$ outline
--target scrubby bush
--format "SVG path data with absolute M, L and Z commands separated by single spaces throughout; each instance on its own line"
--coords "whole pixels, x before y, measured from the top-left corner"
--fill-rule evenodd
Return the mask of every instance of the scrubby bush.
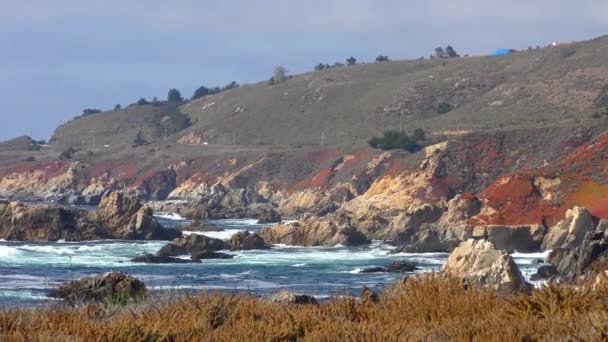
M 74 156 L 73 155 L 78 151 L 72 147 L 68 147 L 60 153 L 59 158 L 59 159 L 66 160 L 70 159 Z
M 150 103 L 145 99 L 145 98 L 141 98 L 135 103 L 138 105 L 146 105 Z
M 82 117 L 87 116 L 99 113 L 101 113 L 101 110 L 97 109 L 93 109 L 87 108 L 89 109 L 84 109 L 81 115 Z
M 238 88 L 240 85 L 235 81 L 233 81 L 222 87 L 221 91 L 225 91 Z
M 116 104 L 114 107 L 114 111 L 117 111 L 122 109 L 121 105 L 120 104 Z
M 171 134 L 179 132 L 191 126 L 191 122 L 190 117 L 180 111 L 179 108 L 173 108 L 163 119 L 163 124 L 167 129 L 167 133 Z
M 449 112 L 452 110 L 452 106 L 448 103 L 447 102 L 443 102 L 438 105 L 437 110 L 436 110 L 438 114 L 444 114 Z
M 390 130 L 383 133 L 383 136 L 379 137 L 374 137 L 369 140 L 368 143 L 372 148 L 380 148 L 384 150 L 399 149 L 403 149 L 410 152 L 415 152 L 421 149 L 421 147 L 413 137 L 411 137 L 404 132 L 394 131 Z
M 323 70 L 325 69 L 329 69 L 333 67 L 328 64 L 318 63 L 320 64 L 315 65 L 314 69 L 317 71 Z
M 133 142 L 133 145 L 134 147 L 141 146 L 149 144 L 147 140 L 146 141 L 144 137 L 142 131 L 138 131 L 138 132 Z
M 351 56 L 352 57 L 349 57 L 346 61 L 346 62 L 348 66 L 352 66 L 356 64 L 357 63 L 357 59 Z
M 376 62 L 385 62 L 389 61 L 389 57 L 387 56 L 380 55 L 376 57 Z
M 271 85 L 277 84 L 285 82 L 288 78 L 287 74 L 287 70 L 285 67 L 281 66 L 277 66 L 274 71 L 273 75 L 269 83 Z

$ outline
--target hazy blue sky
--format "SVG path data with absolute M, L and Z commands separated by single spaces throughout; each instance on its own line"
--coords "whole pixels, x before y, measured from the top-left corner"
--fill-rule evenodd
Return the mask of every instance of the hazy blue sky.
M 268 79 L 275 66 L 281 64 L 294 73 L 311 70 L 316 63 L 342 61 L 350 55 L 368 62 L 380 53 L 395 59 L 406 59 L 429 55 L 436 46 L 451 44 L 461 53 L 478 54 L 501 48 L 525 48 L 530 45 L 544 45 L 552 41 L 581 40 L 608 33 L 608 0 L 423 0 L 407 1 L 385 0 L 199 0 L 110 0 L 98 1 L 76 0 L 0 0 L 0 140 L 24 134 L 46 139 L 58 123 L 78 115 L 85 108 L 109 109 L 117 103 L 125 105 L 140 98 L 165 97 L 169 87 L 176 87 L 189 97 L 199 85 L 222 85 L 234 80 L 241 83 Z

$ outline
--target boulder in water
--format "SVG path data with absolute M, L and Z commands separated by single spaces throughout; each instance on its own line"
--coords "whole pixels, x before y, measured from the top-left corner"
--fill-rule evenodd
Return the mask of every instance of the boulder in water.
M 551 279 L 559 276 L 559 273 L 556 267 L 552 265 L 543 265 L 538 268 L 538 269 L 536 273 L 532 275 L 530 279 L 533 281 L 545 280 L 549 280 Z
M 158 255 L 150 254 L 146 254 L 134 258 L 130 261 L 140 263 L 164 264 L 168 264 L 172 263 L 176 264 L 195 263 L 200 263 L 200 259 L 183 259 L 167 256 Z
M 403 260 L 401 261 L 396 261 L 387 265 L 383 267 L 372 267 L 366 268 L 361 271 L 363 273 L 372 273 L 383 272 L 398 273 L 413 272 L 419 268 L 414 264 Z
M 187 236 L 173 240 L 170 244 L 163 246 L 157 253 L 158 255 L 171 256 L 187 255 L 194 252 L 209 251 L 216 251 L 229 249 L 228 245 L 222 240 L 196 234 L 192 234 Z
M 256 233 L 252 233 L 245 231 L 234 234 L 228 241 L 228 244 L 231 250 L 251 250 L 268 249 L 270 248 L 265 242 L 263 238 Z
M 103 300 L 125 302 L 142 299 L 147 295 L 147 289 L 144 283 L 140 280 L 121 272 L 109 272 L 101 275 L 87 277 L 77 280 L 67 282 L 59 286 L 59 288 L 51 293 L 51 296 L 64 299 L 71 303 L 77 303 L 83 301 L 105 301 Z
M 216 252 L 212 251 L 196 251 L 191 254 L 191 259 L 195 260 L 208 259 L 229 259 L 234 258 L 234 256 L 229 254 Z

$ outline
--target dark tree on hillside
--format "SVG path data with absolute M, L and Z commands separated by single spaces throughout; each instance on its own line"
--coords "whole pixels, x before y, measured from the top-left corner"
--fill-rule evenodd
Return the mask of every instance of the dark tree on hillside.
M 114 108 L 114 111 L 117 111 L 122 109 L 121 105 L 120 104 L 116 104 Z
M 192 100 L 209 95 L 213 94 L 212 89 L 210 89 L 206 87 L 203 85 L 204 86 L 200 86 L 195 92 L 192 97 Z
M 329 66 L 322 63 L 318 63 L 320 64 L 315 65 L 314 70 L 318 71 L 323 70 L 327 68 L 329 68 Z
M 182 102 L 183 100 L 183 98 L 178 89 L 173 88 L 168 91 L 168 93 L 167 100 L 170 102 Z
M 435 55 L 433 55 L 437 58 L 446 58 L 447 56 L 447 54 L 442 47 L 437 47 L 435 50 Z
M 138 146 L 147 145 L 148 143 L 143 136 L 143 135 L 142 131 L 138 131 L 138 132 L 133 142 L 133 146 Z
M 448 45 L 445 51 L 445 52 L 449 58 L 456 58 L 461 56 L 455 51 L 455 50 L 452 46 Z
M 351 56 L 351 57 L 346 60 L 347 65 L 350 66 L 355 65 L 357 63 L 357 59 Z
M 421 128 L 417 128 L 413 133 L 411 137 L 411 139 L 415 142 L 424 141 L 425 139 L 425 133 L 423 129 Z
M 144 105 L 148 104 L 148 101 L 144 98 L 140 98 L 137 102 L 136 104 L 139 105 Z
M 380 56 L 376 57 L 376 62 L 385 62 L 389 61 L 389 57 L 388 56 L 378 55 Z

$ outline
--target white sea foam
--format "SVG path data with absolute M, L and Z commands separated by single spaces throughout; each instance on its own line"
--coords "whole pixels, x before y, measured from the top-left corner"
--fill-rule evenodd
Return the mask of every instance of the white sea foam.
M 226 230 L 214 232 L 210 232 L 190 231 L 183 231 L 184 235 L 189 235 L 193 234 L 202 235 L 213 238 L 225 240 L 229 239 L 235 234 L 244 231 L 246 231 L 242 229 L 226 229 Z
M 549 249 L 549 251 L 545 251 L 536 253 L 522 253 L 516 252 L 510 255 L 514 258 L 519 258 L 538 259 L 544 259 L 549 255 L 550 251 Z
M 15 256 L 19 253 L 17 249 L 13 247 L 7 246 L 0 246 L 0 257 L 10 257 Z
M 185 218 L 180 215 L 176 213 L 157 212 L 157 213 L 154 214 L 155 217 L 163 219 L 170 220 L 182 221 L 186 220 Z
M 302 263 L 300 264 L 295 264 L 291 266 L 293 267 L 303 267 L 307 265 L 306 263 Z

